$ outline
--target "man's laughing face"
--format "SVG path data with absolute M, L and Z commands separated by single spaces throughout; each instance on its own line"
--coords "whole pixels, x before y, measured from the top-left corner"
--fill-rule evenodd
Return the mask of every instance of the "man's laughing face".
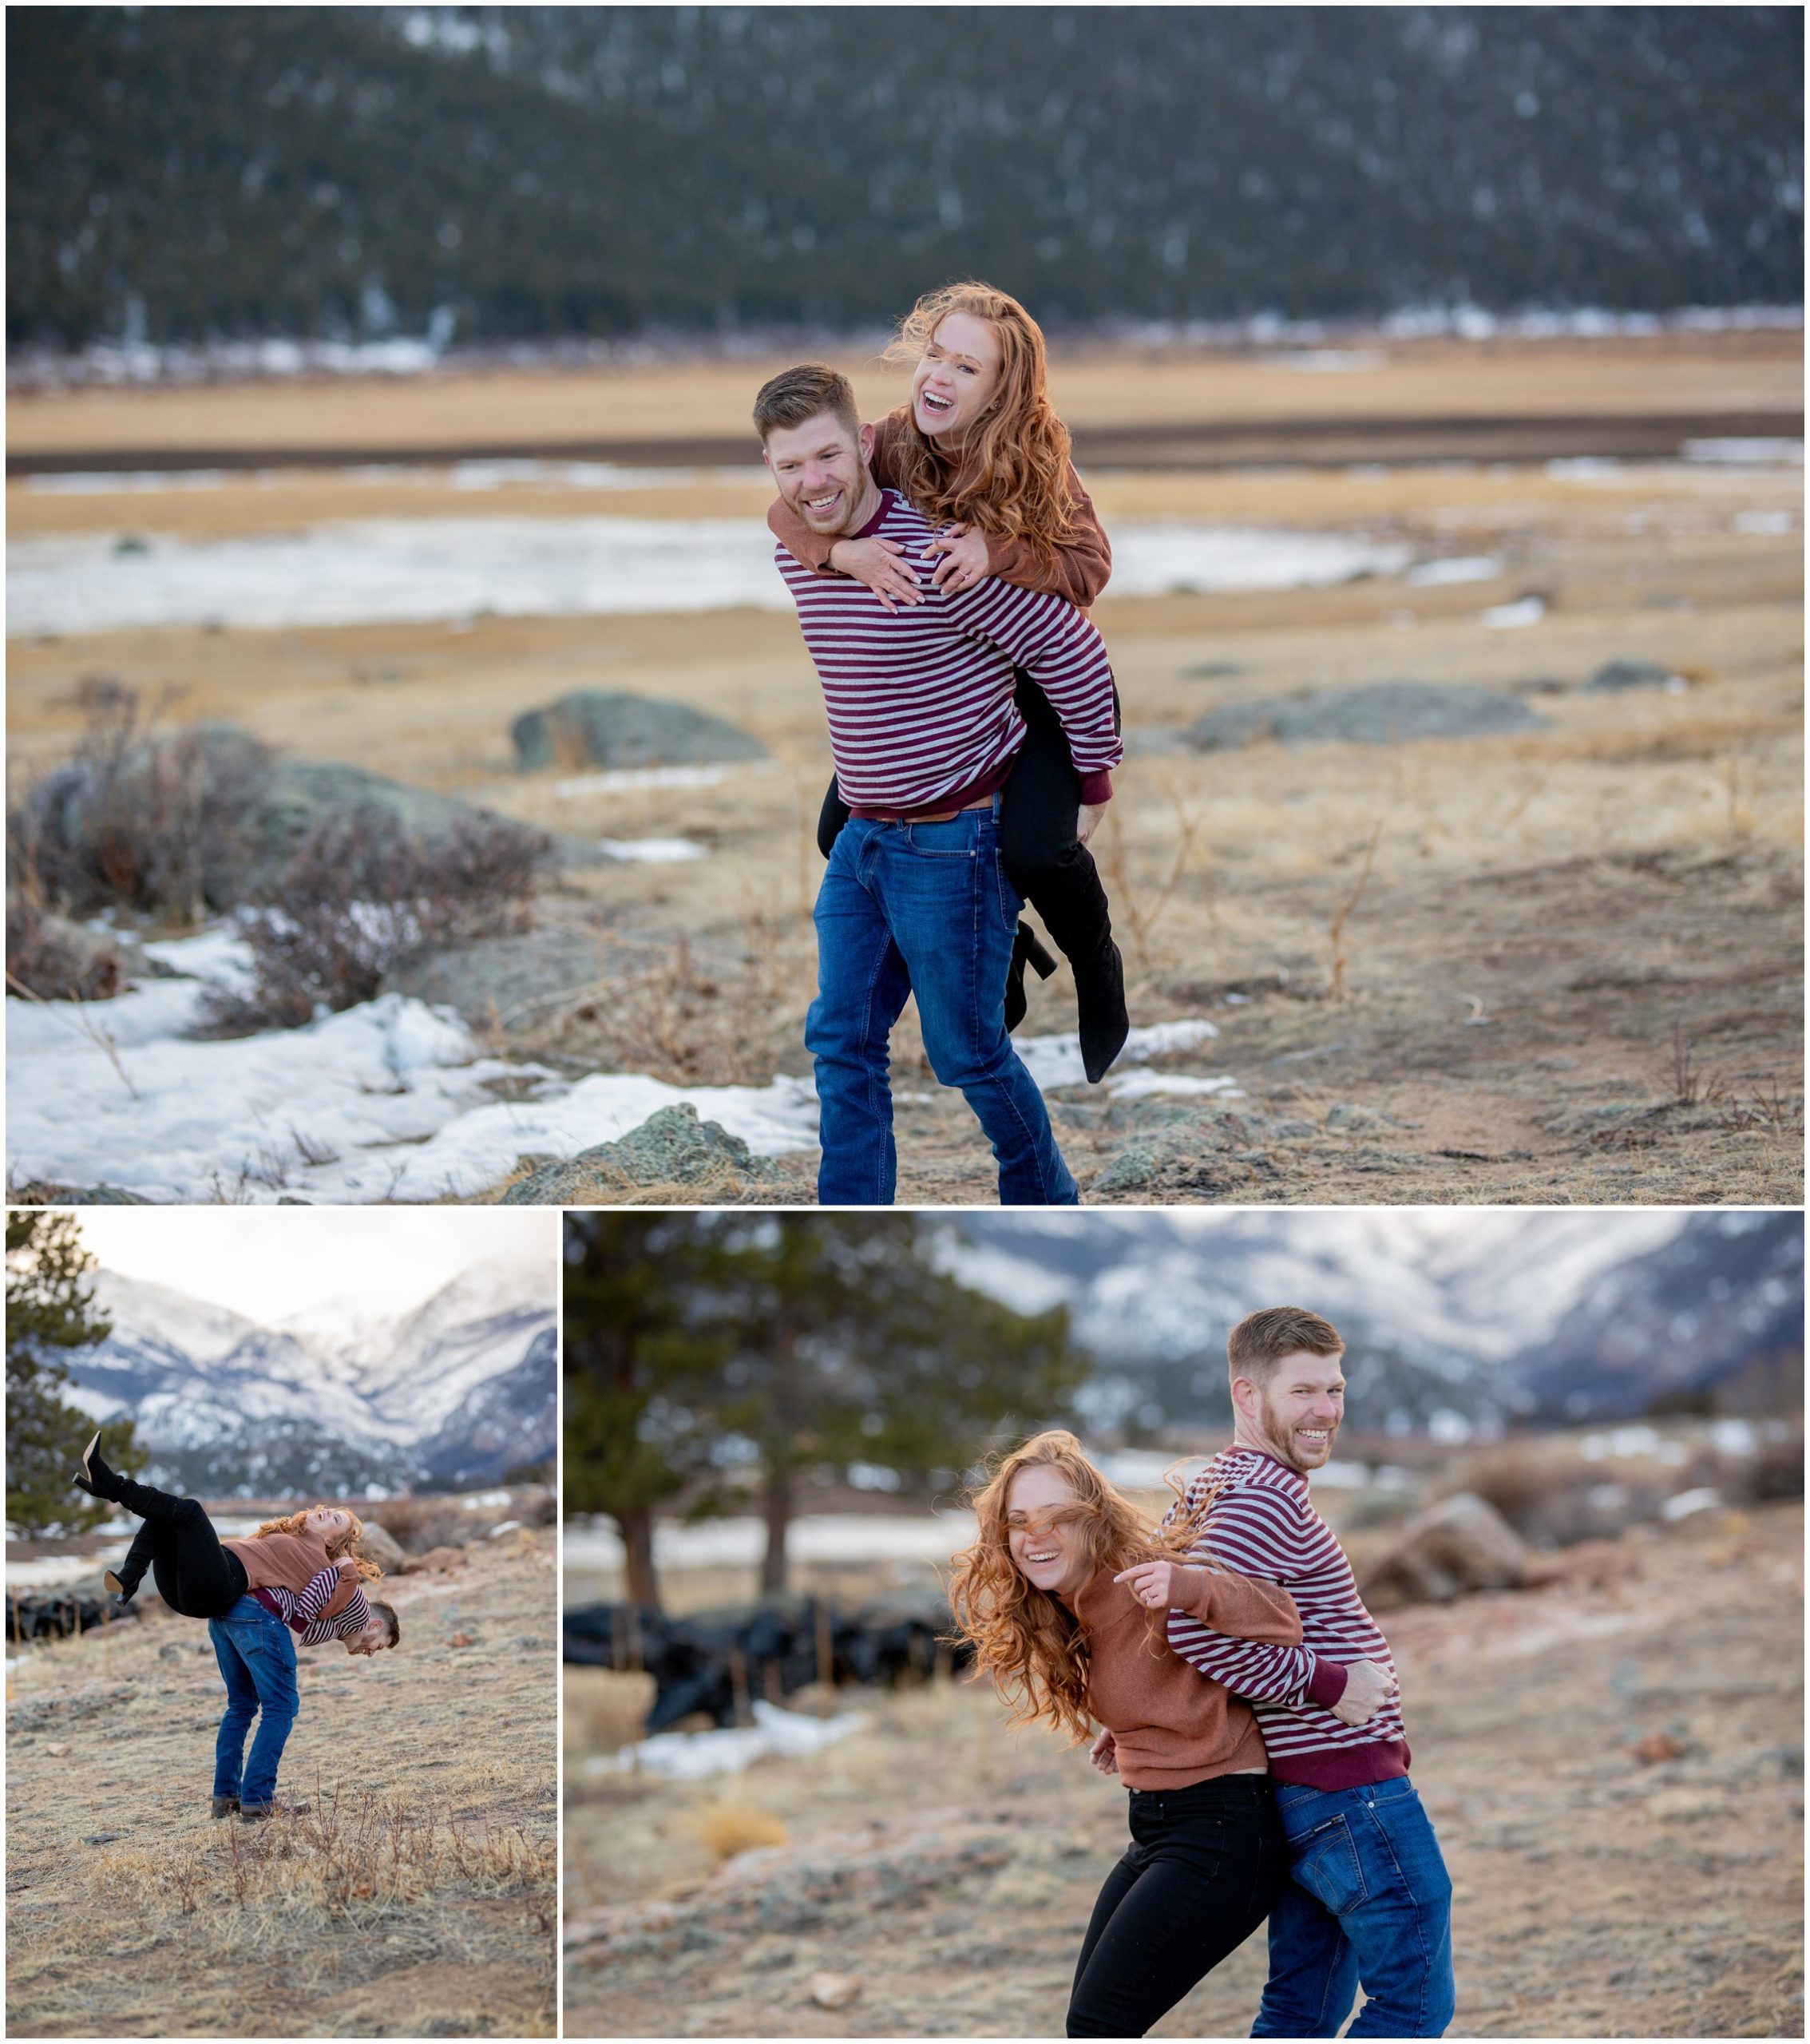
M 1329 1460 L 1344 1415 L 1345 1384 L 1341 1354 L 1321 1355 L 1304 1350 L 1280 1360 L 1269 1373 L 1267 1384 L 1250 1380 L 1257 1396 L 1256 1410 L 1247 1422 L 1267 1452 L 1287 1466 L 1305 1474 L 1324 1466 Z
M 873 428 L 863 425 L 854 433 L 834 414 L 826 411 L 795 427 L 774 427 L 767 436 L 764 456 L 780 495 L 815 533 L 838 537 L 854 531 L 874 508 L 868 465 L 873 441 Z

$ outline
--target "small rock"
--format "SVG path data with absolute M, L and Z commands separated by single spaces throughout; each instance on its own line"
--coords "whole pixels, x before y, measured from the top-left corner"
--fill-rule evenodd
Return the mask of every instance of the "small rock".
M 1680 693 L 1687 685 L 1683 677 L 1663 665 L 1642 660 L 1617 659 L 1601 667 L 1585 685 L 1587 692 L 1618 691 L 1640 688 L 1658 688 Z
M 1320 742 L 1390 743 L 1428 738 L 1480 736 L 1544 728 L 1547 722 L 1515 696 L 1472 685 L 1396 681 L 1376 683 L 1353 688 L 1317 691 L 1301 696 L 1230 704 L 1210 712 L 1187 730 L 1188 741 L 1201 751 L 1239 747 L 1270 740 L 1289 744 Z
M 155 1203 L 145 1196 L 105 1183 L 85 1186 L 51 1181 L 29 1181 L 9 1194 L 10 1203 L 26 1206 L 149 1205 Z
M 97 1846 L 117 1840 L 126 1835 L 116 1832 L 101 1832 L 92 1834 L 85 1835 L 82 1842 L 86 1845 Z
M 784 1175 L 771 1161 L 754 1156 L 746 1143 L 712 1121 L 702 1121 L 692 1103 L 683 1102 L 659 1110 L 622 1139 L 581 1151 L 574 1157 L 535 1172 L 508 1189 L 500 1203 L 561 1205 L 607 1204 L 625 1186 L 709 1185 L 728 1194 L 747 1182 L 776 1183 Z
M 545 1651 L 550 1646 L 551 1642 L 545 1637 L 533 1634 L 517 1635 L 512 1643 L 519 1650 L 525 1652 Z
M 1645 1734 L 1631 1749 L 1634 1757 L 1644 1765 L 1654 1765 L 1684 1757 L 1692 1749 L 1690 1743 L 1665 1731 L 1655 1731 Z
M 419 1557 L 410 1558 L 403 1563 L 400 1572 L 410 1574 L 420 1572 L 450 1572 L 468 1565 L 468 1558 L 462 1547 L 437 1546 Z
M 61 1757 L 67 1754 L 71 1749 L 68 1742 L 49 1742 L 45 1748 L 46 1753 L 53 1757 Z
M 444 1643 L 450 1648 L 461 1648 L 471 1646 L 476 1643 L 475 1637 L 461 1630 L 450 1637 Z
M 158 1658 L 162 1661 L 172 1662 L 179 1661 L 183 1658 L 183 1649 L 173 1643 L 166 1643 L 158 1648 Z
M 1354 1132 L 1374 1131 L 1396 1125 L 1389 1119 L 1362 1106 L 1348 1103 L 1336 1103 L 1326 1111 L 1325 1123 L 1326 1128 Z
M 825 1971 L 812 1975 L 809 1983 L 810 1998 L 818 2005 L 826 2009 L 837 2010 L 848 2006 L 861 1995 L 863 1986 L 862 1976 L 852 1974 L 840 1974 Z
M 559 766 L 619 769 L 673 764 L 716 763 L 766 758 L 766 748 L 752 735 L 721 719 L 678 703 L 624 692 L 576 691 L 548 707 L 520 715 L 509 727 L 520 770 L 525 772 Z

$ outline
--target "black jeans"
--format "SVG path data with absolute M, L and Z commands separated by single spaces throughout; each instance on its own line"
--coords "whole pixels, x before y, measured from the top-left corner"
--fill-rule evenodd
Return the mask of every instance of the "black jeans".
M 1038 912 L 1052 939 L 1070 960 L 1084 963 L 1095 957 L 1111 936 L 1107 895 L 1091 853 L 1076 840 L 1080 783 L 1059 719 L 1036 683 L 1021 673 L 1016 681 L 1016 701 L 1027 726 L 1027 736 L 1000 794 L 1000 853 L 1016 889 Z M 817 842 L 826 860 L 850 813 L 833 776 L 820 812 Z
M 240 1558 L 222 1546 L 203 1506 L 196 1499 L 180 1497 L 124 1477 L 115 1477 L 113 1500 L 144 1519 L 120 1574 L 133 1586 L 149 1567 L 163 1602 L 182 1615 L 205 1619 L 224 1616 L 247 1592 L 248 1578 Z
M 1130 1791 L 1131 1847 L 1102 1886 L 1078 1963 L 1067 2017 L 1067 2036 L 1140 2037 L 1264 1921 L 1287 1879 L 1289 1848 L 1274 1811 L 1269 1777 L 1233 1774 L 1170 1790 Z

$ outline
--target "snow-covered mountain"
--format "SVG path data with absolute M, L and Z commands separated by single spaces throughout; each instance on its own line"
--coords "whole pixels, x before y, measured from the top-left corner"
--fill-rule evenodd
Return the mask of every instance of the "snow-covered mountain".
M 96 1300 L 114 1322 L 108 1341 L 71 1360 L 74 1397 L 98 1419 L 128 1412 L 164 1478 L 196 1490 L 264 1491 L 302 1487 L 397 1490 L 410 1484 L 493 1482 L 509 1469 L 552 1455 L 556 1439 L 555 1305 L 537 1276 L 501 1262 L 476 1265 L 406 1311 L 386 1313 L 331 1297 L 271 1327 L 156 1284 L 102 1269 L 95 1278 Z
M 1399 1431 L 1491 1429 L 1519 1416 L 1552 1412 L 1551 1344 L 1587 1300 L 1614 1290 L 1624 1272 L 1669 1273 L 1687 1247 L 1687 1215 L 1648 1209 L 1622 1214 L 1321 1211 L 967 1215 L 959 1224 L 947 1254 L 964 1279 L 1025 1310 L 1067 1304 L 1077 1337 L 1099 1360 L 1081 1405 L 1091 1424 L 1137 1432 L 1227 1418 L 1224 1342 L 1231 1325 L 1257 1306 L 1290 1302 L 1325 1313 L 1345 1334 L 1352 1424 Z M 1719 1312 L 1731 1327 L 1763 1302 L 1755 1287 L 1784 1281 L 1771 1266 L 1749 1281 L 1715 1273 L 1716 1281 L 1745 1288 Z M 1666 1386 L 1636 1365 L 1618 1395 L 1638 1411 Z M 1777 1225 L 1797 1232 L 1801 1265 L 1801 1222 L 1787 1215 Z M 1713 1377 L 1720 1366 L 1705 1353 L 1700 1373 Z

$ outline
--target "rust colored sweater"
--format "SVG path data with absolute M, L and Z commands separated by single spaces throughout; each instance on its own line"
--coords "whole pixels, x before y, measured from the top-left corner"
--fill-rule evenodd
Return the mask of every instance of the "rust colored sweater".
M 1087 609 L 1105 587 L 1112 566 L 1111 548 L 1089 496 L 1071 464 L 1069 473 L 1071 510 L 1078 529 L 1071 540 L 1056 549 L 1052 564 L 1046 568 L 1028 541 L 987 536 L 988 575 L 1015 585 L 1058 596 L 1079 608 Z M 834 573 L 828 557 L 838 539 L 852 536 L 817 534 L 782 498 L 770 505 L 766 522 L 774 537 L 800 563 L 818 572 Z M 871 470 L 874 483 L 881 488 L 898 489 L 897 453 L 906 418 L 903 406 L 876 423 Z
M 1136 1789 L 1175 1788 L 1235 1772 L 1268 1772 L 1268 1755 L 1251 1707 L 1169 1650 L 1161 1625 L 1151 1643 L 1147 1609 L 1104 1568 L 1079 1593 L 1073 1608 L 1091 1648 L 1087 1705 L 1093 1716 L 1114 1735 L 1120 1778 Z M 1190 1602 L 1175 1606 L 1212 1630 L 1233 1637 L 1292 1646 L 1300 1644 L 1302 1627 L 1293 1598 L 1273 1584 L 1191 1567 L 1182 1579 Z
M 221 1545 L 237 1556 L 246 1571 L 248 1590 L 279 1586 L 297 1594 L 306 1589 L 315 1574 L 334 1565 L 327 1555 L 325 1542 L 311 1535 L 269 1534 L 265 1535 L 222 1540 Z M 338 1613 L 360 1586 L 360 1578 L 354 1571 L 340 1571 L 340 1584 L 319 1615 L 325 1618 Z

